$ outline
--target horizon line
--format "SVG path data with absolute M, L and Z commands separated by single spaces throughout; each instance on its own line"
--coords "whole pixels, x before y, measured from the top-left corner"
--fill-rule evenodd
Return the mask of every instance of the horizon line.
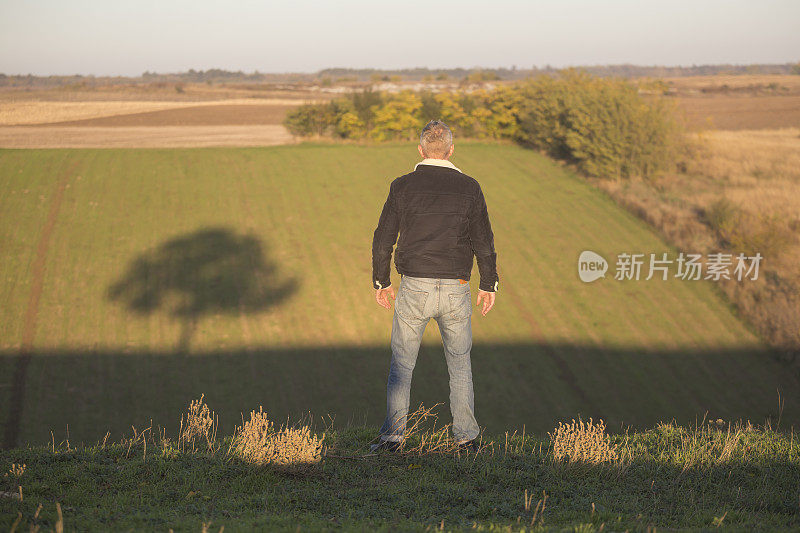
M 212 67 L 205 69 L 196 69 L 192 67 L 186 70 L 178 71 L 161 72 L 146 70 L 138 75 L 128 74 L 107 74 L 81 73 L 59 74 L 8 73 L 0 71 L 0 75 L 10 77 L 74 77 L 111 78 L 140 78 L 146 74 L 157 75 L 174 75 L 192 72 L 205 72 L 217 70 L 225 72 L 238 73 L 245 75 L 316 75 L 329 70 L 392 72 L 418 70 L 441 71 L 454 71 L 458 70 L 469 71 L 494 70 L 503 70 L 512 72 L 546 70 L 558 70 L 587 68 L 620 67 L 651 68 L 667 68 L 671 69 L 713 67 L 746 67 L 750 66 L 769 67 L 800 64 L 800 59 L 781 62 L 773 62 L 767 63 L 755 62 L 730 63 L 732 62 L 714 63 L 670 64 L 610 63 L 578 64 L 546 64 L 542 66 L 519 67 L 515 65 L 507 66 L 482 66 L 478 65 L 470 67 L 457 66 L 453 67 L 436 67 L 420 66 L 391 68 L 366 66 L 362 67 L 331 66 L 312 71 L 261 71 L 257 69 L 250 71 L 240 69 L 231 71 L 221 67 Z

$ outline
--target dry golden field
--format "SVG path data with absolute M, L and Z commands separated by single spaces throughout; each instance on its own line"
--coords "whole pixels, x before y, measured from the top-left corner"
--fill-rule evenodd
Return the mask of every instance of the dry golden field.
M 700 155 L 694 159 L 689 171 L 711 179 L 714 187 L 704 191 L 700 190 L 692 191 L 700 205 L 717 199 L 719 193 L 729 200 L 747 210 L 774 215 L 800 224 L 800 127 L 769 130 L 712 131 L 696 134 L 691 137 L 699 144 Z
M 303 100 L 281 99 L 234 99 L 228 100 L 195 102 L 179 101 L 142 101 L 120 100 L 98 101 L 38 101 L 32 100 L 0 101 L 0 126 L 47 124 L 95 120 L 85 125 L 173 125 L 181 123 L 180 118 L 165 121 L 163 117 L 180 117 L 191 123 L 197 123 L 196 116 L 205 117 L 203 124 L 252 124 L 255 119 L 263 119 L 259 123 L 280 123 L 286 110 L 304 102 Z M 116 117 L 112 120 L 98 123 L 96 119 Z M 119 117 L 129 117 L 135 119 L 121 122 Z
M 705 76 L 670 77 L 662 79 L 667 85 L 674 88 L 679 94 L 708 93 L 732 91 L 755 92 L 773 92 L 777 91 L 783 94 L 800 94 L 800 76 L 794 75 L 711 75 Z
M 713 95 L 702 95 L 676 98 L 677 108 L 682 112 L 687 128 L 695 131 L 706 130 L 745 130 L 800 127 L 800 95 L 738 95 L 717 94 Z
M 668 88 L 668 94 L 674 98 L 688 128 L 695 131 L 716 129 L 725 130 L 743 130 L 800 127 L 800 76 L 782 75 L 742 75 L 738 76 L 705 76 L 674 78 L 665 78 L 661 80 Z

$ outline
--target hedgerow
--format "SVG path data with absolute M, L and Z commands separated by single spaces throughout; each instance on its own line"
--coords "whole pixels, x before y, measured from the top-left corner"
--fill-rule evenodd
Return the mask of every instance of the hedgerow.
M 648 176 L 669 166 L 679 137 L 671 106 L 664 99 L 644 98 L 633 83 L 620 79 L 598 78 L 581 71 L 567 70 L 556 76 L 543 76 L 489 90 L 433 92 L 429 91 L 389 93 L 366 90 L 335 99 L 326 104 L 310 104 L 299 107 L 288 114 L 284 124 L 291 133 L 300 137 L 323 136 L 345 139 L 369 139 L 374 141 L 413 140 L 427 121 L 437 119 L 445 121 L 459 138 L 490 139 L 509 139 L 522 145 L 541 150 L 556 158 L 570 162 L 586 174 L 600 177 L 623 178 L 635 175 Z

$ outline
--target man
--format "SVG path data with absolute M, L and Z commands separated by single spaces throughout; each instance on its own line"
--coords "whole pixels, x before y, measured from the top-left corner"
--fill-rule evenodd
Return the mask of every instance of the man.
M 391 310 L 389 298 L 396 299 L 391 336 L 392 355 L 387 386 L 387 414 L 377 443 L 371 449 L 398 450 L 403 442 L 409 405 L 411 380 L 424 330 L 431 317 L 436 320 L 441 332 L 450 379 L 450 404 L 453 421 L 452 430 L 455 441 L 461 448 L 476 450 L 479 428 L 475 418 L 470 352 L 472 346 L 470 289 L 468 285 L 475 255 L 478 265 L 480 280 L 477 302 L 484 317 L 493 307 L 499 280 L 497 272 L 493 236 L 484 197 L 479 183 L 462 172 L 449 161 L 454 151 L 452 132 L 442 121 L 431 121 L 422 129 L 418 150 L 423 159 L 412 172 L 392 181 L 375 233 L 372 246 L 373 282 L 377 304 Z M 391 253 L 396 241 L 395 265 L 402 278 L 396 295 L 390 280 Z

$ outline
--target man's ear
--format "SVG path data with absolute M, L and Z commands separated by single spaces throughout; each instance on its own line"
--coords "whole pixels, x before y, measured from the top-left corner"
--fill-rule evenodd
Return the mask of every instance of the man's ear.
M 449 159 L 453 155 L 455 146 L 454 144 L 451 144 L 451 147 L 445 159 Z
M 421 157 L 424 158 L 425 158 L 425 153 L 424 155 L 423 149 L 421 145 L 418 145 L 418 151 Z

